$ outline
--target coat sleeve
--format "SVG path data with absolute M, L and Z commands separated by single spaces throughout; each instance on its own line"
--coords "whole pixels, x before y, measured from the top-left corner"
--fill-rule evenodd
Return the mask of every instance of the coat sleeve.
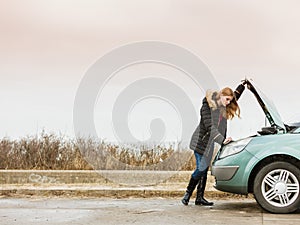
M 212 120 L 212 114 L 211 109 L 208 104 L 207 101 L 204 101 L 202 106 L 201 109 L 201 117 L 203 120 L 204 125 L 207 131 L 207 134 L 210 134 L 210 139 L 217 143 L 222 144 L 225 138 L 218 130 L 216 126 L 214 124 Z
M 245 90 L 245 86 L 242 84 L 238 85 L 238 86 L 234 92 L 236 99 L 237 100 L 238 100 L 244 91 Z

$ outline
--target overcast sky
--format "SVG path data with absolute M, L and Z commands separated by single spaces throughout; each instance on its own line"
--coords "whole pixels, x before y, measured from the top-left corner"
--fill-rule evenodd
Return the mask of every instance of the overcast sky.
M 77 90 L 86 72 L 99 58 L 117 48 L 133 42 L 153 40 L 175 44 L 196 54 L 209 68 L 220 87 L 235 87 L 245 76 L 252 79 L 273 101 L 285 121 L 293 119 L 300 120 L 300 104 L 298 92 L 300 68 L 300 2 L 295 0 L 279 1 L 245 1 L 229 0 L 217 1 L 213 0 L 199 1 L 153 0 L 149 1 L 133 0 L 126 1 L 117 0 L 43 0 L 13 0 L 7 1 L 1 0 L 0 5 L 0 63 L 0 96 L 1 101 L 0 126 L 0 137 L 10 137 L 14 138 L 35 135 L 43 130 L 74 137 L 73 122 L 73 106 Z M 196 90 L 191 82 L 181 82 L 180 74 L 172 69 L 161 66 L 145 64 L 126 69 L 108 83 L 102 93 L 103 102 L 95 105 L 95 123 L 99 137 L 109 140 L 114 140 L 114 132 L 111 127 L 110 114 L 114 95 L 132 81 L 151 75 L 160 76 L 179 84 L 187 92 L 197 112 L 204 94 Z M 133 108 L 129 117 L 131 132 L 139 139 L 146 139 L 149 135 L 149 121 L 157 117 L 165 118 L 167 129 L 166 139 L 176 138 L 180 129 L 180 119 L 174 110 L 161 101 L 146 99 Z M 243 134 L 256 132 L 258 124 L 263 124 L 263 117 L 251 95 L 246 93 L 241 99 L 242 119 L 232 122 L 228 134 L 238 139 Z

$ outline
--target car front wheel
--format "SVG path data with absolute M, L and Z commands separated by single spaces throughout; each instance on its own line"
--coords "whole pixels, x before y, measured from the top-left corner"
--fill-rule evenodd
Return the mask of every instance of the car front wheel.
M 290 163 L 286 162 L 273 162 L 263 167 L 258 173 L 255 178 L 254 182 L 254 186 L 253 190 L 255 198 L 259 205 L 264 209 L 272 213 L 290 213 L 296 211 L 300 206 L 300 193 L 299 189 L 300 177 L 300 169 Z

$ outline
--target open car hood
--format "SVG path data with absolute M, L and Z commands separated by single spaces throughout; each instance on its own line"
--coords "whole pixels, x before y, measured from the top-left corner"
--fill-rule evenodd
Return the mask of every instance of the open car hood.
M 286 132 L 286 128 L 275 106 L 272 101 L 265 96 L 262 92 L 249 81 L 247 79 L 247 86 L 249 90 L 253 93 L 262 109 L 264 112 L 271 126 L 272 127 L 277 129 L 275 130 Z

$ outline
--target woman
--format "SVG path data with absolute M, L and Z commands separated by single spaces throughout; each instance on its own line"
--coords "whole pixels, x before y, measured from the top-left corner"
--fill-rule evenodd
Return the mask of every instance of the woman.
M 202 102 L 202 106 L 200 112 L 201 118 L 200 123 L 194 132 L 191 139 L 190 148 L 194 150 L 194 154 L 196 161 L 196 168 L 191 177 L 182 201 L 183 205 L 188 205 L 191 196 L 196 186 L 197 186 L 197 193 L 195 203 L 197 205 L 213 205 L 213 202 L 209 202 L 204 199 L 204 194 L 207 178 L 208 167 L 209 167 L 212 157 L 214 149 L 214 143 L 225 144 L 231 141 L 231 137 L 226 138 L 227 124 L 227 120 L 231 119 L 235 116 L 240 116 L 240 110 L 237 101 L 245 89 L 246 80 L 243 83 L 239 85 L 235 91 L 227 87 L 218 92 L 214 92 L 208 91 Z

